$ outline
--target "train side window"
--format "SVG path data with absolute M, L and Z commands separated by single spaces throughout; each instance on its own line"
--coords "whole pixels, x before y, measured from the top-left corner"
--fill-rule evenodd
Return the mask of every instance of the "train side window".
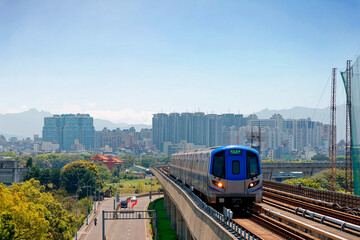
M 250 178 L 259 175 L 259 171 L 258 158 L 256 154 L 252 152 L 248 151 L 246 152 L 246 156 L 247 174 L 247 178 Z
M 212 173 L 213 175 L 221 178 L 225 178 L 225 151 L 221 151 L 215 154 L 214 155 L 213 160 Z
M 236 160 L 235 160 L 233 161 L 232 162 L 232 173 L 236 175 L 240 173 L 240 161 Z

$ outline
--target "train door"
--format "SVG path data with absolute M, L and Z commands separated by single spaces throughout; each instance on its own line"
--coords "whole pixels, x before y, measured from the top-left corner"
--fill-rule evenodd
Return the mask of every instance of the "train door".
M 246 165 L 246 151 L 244 151 L 240 149 L 231 149 L 226 151 L 226 173 L 227 183 L 226 192 L 229 193 L 238 193 L 243 192 L 245 191 L 245 187 Z

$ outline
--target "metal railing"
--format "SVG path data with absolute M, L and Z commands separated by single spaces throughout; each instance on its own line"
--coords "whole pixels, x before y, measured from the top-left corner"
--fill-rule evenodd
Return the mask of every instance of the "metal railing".
M 216 210 L 203 201 L 188 188 L 183 184 L 170 177 L 169 175 L 164 174 L 157 168 L 158 166 L 151 167 L 164 176 L 170 181 L 174 183 L 184 190 L 189 195 L 196 205 L 216 221 L 220 224 L 231 233 L 239 239 L 250 240 L 258 240 L 259 238 L 255 235 L 249 232 L 244 229 L 238 224 L 231 220 L 232 214 L 231 210 L 227 209 L 224 211 L 224 215 Z
M 330 191 L 324 190 L 315 189 L 308 187 L 304 187 L 300 185 L 295 185 L 266 180 L 263 180 L 263 186 L 266 187 L 302 196 L 328 202 L 337 204 L 344 207 L 344 206 L 352 208 L 360 208 L 360 196 Z

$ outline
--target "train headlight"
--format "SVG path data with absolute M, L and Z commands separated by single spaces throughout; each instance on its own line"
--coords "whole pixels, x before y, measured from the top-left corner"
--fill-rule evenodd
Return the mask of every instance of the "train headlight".
M 258 185 L 259 183 L 259 181 L 254 181 L 256 182 L 250 182 L 248 186 L 248 188 L 252 188 Z
M 224 189 L 225 187 L 223 183 L 222 182 L 214 181 L 215 180 L 212 181 L 214 185 L 220 188 Z

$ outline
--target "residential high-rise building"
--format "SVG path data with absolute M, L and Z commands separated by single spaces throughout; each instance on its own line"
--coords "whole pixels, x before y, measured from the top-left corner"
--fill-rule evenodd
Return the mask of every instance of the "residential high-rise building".
M 94 137 L 95 131 L 93 123 L 93 118 L 88 114 L 64 114 L 60 115 L 53 115 L 53 117 L 48 117 L 44 118 L 43 137 L 43 142 L 55 142 L 60 145 L 60 149 L 68 151 L 72 151 L 72 145 L 75 145 L 75 143 L 82 144 L 86 149 L 90 149 L 94 148 Z
M 178 113 L 170 113 L 168 117 L 168 130 L 165 137 L 166 141 L 169 141 L 176 144 L 179 143 L 180 143 L 180 132 L 179 134 L 180 128 L 180 114 Z
M 272 155 L 280 158 L 286 155 L 289 155 L 291 151 L 296 151 L 311 147 L 324 150 L 328 134 L 327 125 L 319 122 L 314 122 L 309 119 L 289 120 L 284 120 L 280 114 L 275 114 L 269 119 L 260 119 L 254 114 L 244 118 L 242 114 L 233 114 L 229 113 L 220 115 L 214 114 L 205 114 L 201 112 L 189 113 L 174 113 L 166 114 L 164 113 L 154 114 L 153 121 L 153 142 L 157 149 L 161 151 L 174 151 L 178 148 L 180 143 L 186 143 L 193 144 L 195 148 L 200 146 L 207 147 L 234 144 L 254 146 L 258 144 L 262 153 L 273 153 Z M 258 141 L 255 145 L 253 141 Z
M 158 149 L 162 151 L 163 151 L 163 144 L 166 140 L 166 133 L 165 129 L 169 128 L 168 127 L 168 115 L 164 113 L 157 113 L 159 114 L 154 114 L 152 121 L 153 133 L 153 143 L 156 147 Z

